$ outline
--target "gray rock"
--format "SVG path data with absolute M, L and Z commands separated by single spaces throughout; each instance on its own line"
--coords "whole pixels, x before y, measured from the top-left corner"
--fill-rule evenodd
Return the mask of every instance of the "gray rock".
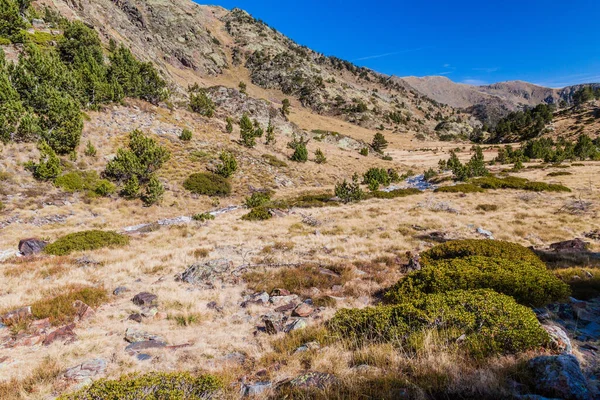
M 233 266 L 230 260 L 224 259 L 218 259 L 216 260 L 212 260 L 202 263 L 193 264 L 182 273 L 176 276 L 176 280 L 185 282 L 196 285 L 203 285 L 214 286 L 215 280 L 222 277 L 230 271 Z
M 104 374 L 107 366 L 107 362 L 102 359 L 91 359 L 93 360 L 88 360 L 77 366 L 67 369 L 64 375 L 66 379 L 79 381 L 84 380 L 100 375 Z
M 143 353 L 139 353 L 141 354 L 136 354 L 136 359 L 139 361 L 146 361 L 151 359 L 152 357 L 151 355 Z
M 18 247 L 19 251 L 22 255 L 27 256 L 38 254 L 42 252 L 45 248 L 47 246 L 48 242 L 33 238 L 20 240 Z
M 572 346 L 571 341 L 566 332 L 562 327 L 556 324 L 548 322 L 542 325 L 545 330 L 547 331 L 550 336 L 551 340 L 551 344 L 554 349 L 562 353 L 568 354 L 572 354 Z
M 128 288 L 127 288 L 123 286 L 119 286 L 113 291 L 113 295 L 118 296 L 128 291 Z
M 133 297 L 132 301 L 135 305 L 142 306 L 151 306 L 155 305 L 157 298 L 157 296 L 153 294 L 146 292 L 141 292 Z
M 563 354 L 558 356 L 542 356 L 531 359 L 528 363 L 528 368 L 531 370 L 535 384 L 535 389 L 536 393 L 544 396 L 555 397 L 567 400 L 586 400 L 590 399 L 590 395 L 585 378 L 581 370 L 578 360 L 572 355 Z
M 484 228 L 478 227 L 476 231 L 477 231 L 478 234 L 487 238 L 488 239 L 494 239 L 493 233 L 491 231 L 483 229 Z
M 164 342 L 152 340 L 147 340 L 149 341 L 144 341 L 132 343 L 127 346 L 125 350 L 131 353 L 136 353 L 143 350 L 163 348 L 168 345 Z
M 139 330 L 132 328 L 127 328 L 124 339 L 130 343 L 134 343 L 148 341 L 157 341 L 162 342 L 166 341 L 162 337 L 155 335 Z
M 250 384 L 245 384 L 243 387 L 243 396 L 250 396 L 248 397 L 256 396 L 262 394 L 273 387 L 272 383 L 270 382 L 256 382 L 258 383 Z
M 302 318 L 300 318 L 289 324 L 286 328 L 286 332 L 288 333 L 297 330 L 304 329 L 307 327 L 307 323 L 306 319 Z

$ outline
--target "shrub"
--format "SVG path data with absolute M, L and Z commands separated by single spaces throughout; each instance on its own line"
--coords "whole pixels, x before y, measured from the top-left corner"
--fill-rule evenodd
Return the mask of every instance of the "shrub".
M 272 216 L 268 208 L 264 206 L 260 206 L 254 208 L 247 214 L 242 217 L 242 220 L 249 221 L 259 221 L 268 220 L 272 218 Z
M 530 306 L 539 307 L 554 301 L 564 299 L 569 296 L 569 287 L 553 275 L 547 270 L 526 262 L 478 256 L 428 262 L 424 268 L 411 274 L 397 283 L 385 293 L 385 300 L 390 303 L 398 303 L 427 294 L 440 293 L 456 290 L 489 289 L 513 297 L 519 303 Z
M 557 277 L 566 283 L 571 287 L 573 297 L 583 300 L 587 300 L 600 296 L 600 268 L 589 268 L 574 267 L 570 268 L 560 269 L 553 271 Z
M 32 171 L 34 176 L 37 180 L 44 181 L 52 180 L 58 177 L 62 171 L 60 160 L 52 148 L 43 141 L 38 142 L 38 148 L 40 152 L 40 158 L 38 164 L 30 163 L 26 164 L 26 168 Z
M 196 93 L 190 93 L 190 108 L 192 111 L 209 118 L 213 117 L 215 109 L 215 105 L 213 101 L 209 98 L 204 90 L 201 90 Z
M 475 193 L 484 192 L 484 189 L 478 186 L 468 183 L 463 184 L 459 184 L 451 186 L 445 186 L 437 188 L 434 192 L 441 193 Z
M 326 159 L 325 155 L 321 149 L 317 149 L 315 152 L 315 163 L 319 164 L 323 164 L 326 163 L 327 159 Z
M 368 185 L 370 190 L 374 191 L 378 190 L 380 185 L 387 186 L 391 184 L 391 178 L 386 169 L 382 168 L 371 168 L 363 175 L 363 184 Z
M 60 325 L 69 323 L 73 321 L 77 311 L 73 305 L 74 302 L 78 300 L 93 308 L 97 307 L 106 302 L 108 297 L 105 289 L 101 288 L 86 287 L 84 288 L 71 287 L 61 290 L 62 293 L 50 299 L 44 299 L 34 302 L 31 306 L 32 316 L 36 319 L 41 319 L 50 318 L 50 322 L 54 325 Z
M 137 176 L 132 176 L 131 178 L 126 181 L 120 193 L 121 195 L 122 196 L 126 198 L 133 199 L 138 197 L 140 191 L 140 187 L 139 182 Z
M 533 251 L 521 245 L 510 242 L 486 239 L 479 240 L 473 239 L 452 241 L 437 245 L 421 254 L 421 259 L 426 263 L 437 260 L 467 257 L 470 256 L 482 256 L 486 257 L 499 258 L 516 261 L 524 261 L 544 269 L 546 266 Z
M 342 338 L 358 344 L 366 342 L 394 342 L 403 345 L 418 345 L 426 331 L 432 329 L 445 334 L 451 342 L 465 347 L 471 355 L 479 357 L 497 354 L 514 354 L 546 345 L 549 341 L 548 334 L 540 325 L 532 310 L 519 304 L 511 297 L 488 290 L 477 290 L 469 291 L 460 290 L 451 292 L 429 295 L 398 305 L 371 307 L 363 309 L 340 309 L 329 322 L 329 328 Z M 460 336 L 465 340 L 458 340 Z
M 414 195 L 422 193 L 419 189 L 413 188 L 409 188 L 407 189 L 398 189 L 387 192 L 381 191 L 375 191 L 369 194 L 373 197 L 381 199 L 389 199 Z
M 187 372 L 153 372 L 142 375 L 129 375 L 123 376 L 116 380 L 101 379 L 76 392 L 61 396 L 58 400 L 86 400 L 109 399 L 124 399 L 128 400 L 141 399 L 171 399 L 200 400 L 214 397 L 215 393 L 223 388 L 223 384 L 220 379 L 212 375 L 193 375 Z
M 359 153 L 361 154 L 359 155 L 365 156 L 365 157 L 369 155 L 369 150 L 366 146 L 365 148 L 362 148 Z
M 557 192 L 571 192 L 571 190 L 563 185 L 555 184 L 549 184 L 542 182 L 533 182 L 523 178 L 511 177 L 500 178 L 492 176 L 480 178 L 471 180 L 472 184 L 479 186 L 485 189 L 517 189 L 540 192 L 544 191 Z
M 384 149 L 388 147 L 388 142 L 383 134 L 378 132 L 379 133 L 376 133 L 373 139 L 371 146 L 375 152 L 380 153 L 382 153 Z
M 232 133 L 233 131 L 233 119 L 231 117 L 227 117 L 226 122 L 226 132 L 228 133 Z
M 556 172 L 552 172 L 548 174 L 547 175 L 547 176 L 552 177 L 563 176 L 567 176 L 572 175 L 572 173 L 565 171 L 554 171 Z
M 476 208 L 476 210 L 483 211 L 487 212 L 496 211 L 498 210 L 498 206 L 494 204 L 479 204 Z
M 69 234 L 60 238 L 45 248 L 46 253 L 59 256 L 66 255 L 76 251 L 87 251 L 94 250 L 106 247 L 114 247 L 127 245 L 129 242 L 129 237 L 110 231 L 91 230 Z
M 288 143 L 288 147 L 294 150 L 294 152 L 290 158 L 292 161 L 301 162 L 306 162 L 308 159 L 308 151 L 306 146 L 309 140 L 295 138 L 290 142 Z
M 200 214 L 196 214 L 192 216 L 192 219 L 196 221 L 204 222 L 210 220 L 214 220 L 215 218 L 215 216 L 209 213 L 202 213 Z
M 100 179 L 95 186 L 93 190 L 95 194 L 99 196 L 106 197 L 116 192 L 116 186 L 110 182 L 104 179 Z
M 212 196 L 228 196 L 231 192 L 231 184 L 224 178 L 222 176 L 210 173 L 197 173 L 189 176 L 183 184 L 184 188 L 196 194 Z
M 190 141 L 192 138 L 192 132 L 188 129 L 183 129 L 179 137 L 180 140 L 185 141 Z
M 97 151 L 96 149 L 91 142 L 92 141 L 88 141 L 85 149 L 84 154 L 89 157 L 95 157 L 97 153 Z
M 240 120 L 239 124 L 240 126 L 240 133 L 241 141 L 243 145 L 249 148 L 253 148 L 256 144 L 256 134 L 254 125 L 250 119 L 247 114 L 244 114 Z
M 145 205 L 148 206 L 155 204 L 161 200 L 165 190 L 161 182 L 153 175 L 146 186 L 141 198 Z
M 354 178 L 353 177 L 353 181 L 350 183 L 345 180 L 341 184 L 336 184 L 335 189 L 335 195 L 344 203 L 348 203 L 362 200 L 365 196 L 363 191 L 358 183 L 358 179 Z
M 262 157 L 268 164 L 274 167 L 279 167 L 283 168 L 289 166 L 285 162 L 278 159 L 274 156 L 269 154 L 263 154 Z
M 237 171 L 238 167 L 237 161 L 233 154 L 229 153 L 230 152 L 222 151 L 219 157 L 221 164 L 217 168 L 216 173 L 221 176 L 225 178 L 229 178 Z
M 250 197 L 246 198 L 245 203 L 246 207 L 251 208 L 258 207 L 266 204 L 270 202 L 271 198 L 271 193 L 267 192 L 254 192 Z

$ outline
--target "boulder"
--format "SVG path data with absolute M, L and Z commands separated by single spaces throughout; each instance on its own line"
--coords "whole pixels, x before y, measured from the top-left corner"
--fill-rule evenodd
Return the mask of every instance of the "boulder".
M 166 342 L 163 338 L 157 335 L 155 335 L 139 330 L 132 328 L 127 328 L 124 339 L 130 343 L 134 343 L 148 341 L 153 341 Z
M 27 306 L 9 312 L 5 314 L 0 316 L 0 322 L 6 325 L 9 325 L 20 320 L 26 319 L 32 316 L 31 306 Z
M 83 321 L 88 319 L 94 316 L 95 314 L 94 310 L 86 304 L 79 300 L 76 300 L 73 304 L 73 306 L 76 310 L 76 319 L 79 321 Z
M 130 353 L 137 353 L 143 350 L 163 348 L 167 346 L 165 342 L 153 340 L 147 340 L 149 341 L 144 341 L 132 343 L 127 346 L 125 350 Z
M 556 252 L 562 253 L 583 252 L 587 252 L 587 243 L 581 239 L 577 238 L 576 239 L 559 242 L 551 244 L 549 247 Z
M 218 259 L 216 260 L 212 260 L 202 263 L 194 264 L 189 267 L 182 273 L 176 276 L 176 280 L 185 282 L 196 285 L 206 285 L 213 287 L 216 280 L 221 278 L 231 270 L 234 264 L 230 260 L 224 259 Z
M 307 327 L 307 323 L 306 319 L 302 318 L 300 318 L 289 324 L 286 328 L 286 332 L 288 333 L 297 330 L 304 329 Z
M 314 311 L 314 308 L 308 304 L 304 303 L 302 303 L 296 307 L 293 312 L 294 317 L 295 316 L 302 317 L 307 317 L 311 315 Z
M 155 305 L 157 298 L 157 296 L 153 294 L 146 292 L 142 292 L 140 293 L 139 293 L 133 297 L 132 302 L 136 305 L 141 306 L 145 306 L 149 307 Z
M 545 396 L 559 398 L 566 400 L 586 400 L 590 399 L 590 394 L 588 389 L 586 380 L 581 370 L 579 362 L 575 356 L 566 354 L 555 356 L 542 356 L 531 359 L 528 363 L 528 367 L 531 371 L 535 386 L 536 393 Z
M 72 343 L 77 339 L 77 335 L 74 332 L 75 324 L 71 324 L 57 329 L 46 336 L 42 343 L 44 346 L 48 346 L 57 341 L 62 341 L 66 344 Z
M 243 396 L 252 397 L 258 396 L 271 389 L 273 386 L 271 382 L 258 382 L 251 384 L 244 384 L 242 390 Z
M 27 256 L 38 254 L 42 252 L 45 248 L 49 242 L 44 241 L 34 238 L 29 238 L 27 239 L 20 240 L 18 247 L 19 251 L 22 255 Z
M 568 354 L 572 354 L 572 345 L 570 340 L 567 334 L 564 329 L 560 326 L 553 323 L 548 322 L 541 325 L 547 331 L 551 339 L 551 347 L 555 350 L 562 353 Z

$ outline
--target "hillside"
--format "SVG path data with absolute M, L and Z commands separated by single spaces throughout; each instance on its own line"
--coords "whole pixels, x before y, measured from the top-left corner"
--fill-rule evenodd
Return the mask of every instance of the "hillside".
M 593 91 L 581 104 L 552 112 L 549 107 L 514 115 L 504 123 L 506 143 L 534 127 L 536 141 L 510 146 L 478 143 L 490 134 L 467 108 L 492 105 L 505 114 L 519 98 L 543 96 L 536 87 L 513 82 L 479 89 L 434 78 L 396 79 L 305 48 L 241 10 L 199 5 L 187 0 L 0 0 L 0 225 L 0 400 L 204 399 L 344 399 L 599 398 L 600 238 L 598 228 L 600 177 L 600 115 Z M 460 102 L 457 106 L 445 105 L 435 97 Z

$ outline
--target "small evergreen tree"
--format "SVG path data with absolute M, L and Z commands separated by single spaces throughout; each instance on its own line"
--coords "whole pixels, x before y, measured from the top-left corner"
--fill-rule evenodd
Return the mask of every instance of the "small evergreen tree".
M 215 106 L 214 102 L 210 99 L 204 90 L 200 90 L 199 92 L 190 94 L 190 106 L 191 110 L 206 117 L 211 118 L 214 116 Z
M 27 168 L 31 170 L 35 178 L 42 181 L 48 181 L 56 179 L 61 174 L 62 170 L 60 160 L 52 148 L 44 141 L 40 141 L 38 144 L 38 148 L 40 152 L 40 158 L 38 164 L 28 163 Z
M 255 131 L 254 126 L 247 114 L 244 114 L 240 121 L 240 132 L 241 140 L 243 145 L 249 148 L 253 148 L 256 144 L 255 135 Z
M 275 133 L 274 131 L 275 129 L 273 125 L 271 120 L 269 120 L 268 126 L 266 132 L 265 144 L 267 145 L 274 144 L 275 142 Z
M 364 193 L 360 187 L 358 181 L 358 177 L 355 175 L 350 183 L 345 180 L 341 184 L 336 184 L 335 189 L 335 195 L 344 203 L 348 203 L 352 202 L 359 201 L 364 198 Z
M 148 182 L 144 191 L 141 197 L 142 200 L 146 206 L 150 206 L 155 204 L 161 200 L 165 190 L 163 186 L 159 180 L 153 175 Z
M 323 164 L 326 163 L 327 160 L 325 155 L 321 149 L 317 149 L 315 152 L 315 163 L 319 164 Z
M 180 140 L 185 141 L 190 141 L 192 138 L 192 132 L 188 129 L 183 129 L 179 137 Z
M 228 133 L 232 133 L 233 131 L 233 119 L 231 117 L 227 117 L 226 122 L 227 122 L 226 127 L 226 132 Z
M 376 133 L 374 137 L 371 145 L 374 151 L 379 152 L 377 153 L 382 153 L 384 149 L 388 147 L 388 141 L 387 141 L 382 133 L 378 132 L 379 133 Z
M 281 111 L 283 116 L 286 116 L 290 114 L 291 103 L 290 103 L 289 99 L 284 99 L 282 103 L 282 106 Z
M 234 174 L 238 167 L 237 161 L 233 154 L 226 151 L 222 151 L 220 155 L 220 159 L 221 163 L 217 168 L 216 173 L 226 178 L 230 177 Z
M 129 199 L 133 199 L 138 197 L 139 196 L 140 188 L 139 181 L 137 177 L 138 176 L 133 175 L 126 181 L 121 192 L 121 196 L 122 196 Z
M 288 147 L 294 150 L 294 152 L 290 158 L 292 161 L 301 162 L 306 162 L 308 159 L 308 151 L 306 146 L 309 140 L 299 139 L 295 137 L 292 141 L 288 143 Z
M 247 94 L 247 87 L 246 83 L 242 82 L 240 82 L 238 86 L 241 93 L 243 94 Z

